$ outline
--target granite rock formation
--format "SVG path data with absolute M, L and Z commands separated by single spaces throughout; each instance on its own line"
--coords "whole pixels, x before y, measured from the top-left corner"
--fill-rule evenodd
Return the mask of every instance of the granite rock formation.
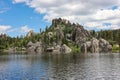
M 31 52 L 43 53 L 41 52 L 44 51 L 56 52 L 65 53 L 70 53 L 72 51 L 70 47 L 71 47 L 72 44 L 72 47 L 78 46 L 80 47 L 81 52 L 87 53 L 88 52 L 95 53 L 104 52 L 108 52 L 112 50 L 112 46 L 109 43 L 109 42 L 103 39 L 101 39 L 93 38 L 93 34 L 92 36 L 89 30 L 88 32 L 87 30 L 83 28 L 83 26 L 78 24 L 72 23 L 70 23 L 70 21 L 63 19 L 59 18 L 57 19 L 53 19 L 52 21 L 52 25 L 48 28 L 46 28 L 46 31 L 41 33 L 44 35 L 40 35 L 43 43 L 44 48 L 43 46 L 42 48 L 42 44 L 38 42 L 35 43 L 29 42 L 27 46 L 27 50 Z M 26 35 L 29 37 L 31 37 L 34 33 L 35 32 L 31 31 Z M 74 45 L 75 43 L 75 46 Z
M 93 38 L 91 40 L 86 42 L 81 45 L 81 51 L 84 53 L 90 52 L 93 53 L 98 53 L 107 52 L 111 52 L 112 48 L 112 44 L 111 46 L 110 43 L 104 39 L 102 39 L 102 38 L 98 40 L 99 39 Z
M 36 53 L 40 54 L 44 51 L 43 50 L 41 42 L 37 42 L 35 43 L 29 42 L 27 45 L 27 52 L 30 53 Z

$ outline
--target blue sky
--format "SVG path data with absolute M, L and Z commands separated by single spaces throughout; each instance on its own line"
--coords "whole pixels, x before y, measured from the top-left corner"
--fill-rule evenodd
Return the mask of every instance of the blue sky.
M 44 14 L 40 14 L 36 12 L 31 8 L 27 6 L 26 5 L 21 3 L 19 4 L 13 4 L 11 0 L 0 0 L 0 5 L 1 3 L 0 10 L 0 25 L 4 27 L 10 26 L 10 28 L 8 27 L 9 28 L 4 31 L 3 29 L 3 32 L 9 34 L 10 36 L 25 35 L 28 31 L 29 30 L 34 30 L 35 32 L 39 32 L 40 28 L 43 29 L 48 25 L 50 25 L 50 22 L 43 20 L 43 18 Z M 28 30 L 23 30 L 23 31 L 21 30 L 22 28 L 24 29 L 24 28 Z M 1 32 L 2 34 L 2 31 Z
M 88 0 L 90 1 L 82 0 L 59 0 L 61 1 L 55 0 L 0 0 L 0 34 L 3 33 L 5 33 L 11 36 L 24 35 L 28 32 L 28 31 L 33 30 L 38 33 L 40 28 L 44 30 L 47 25 L 48 27 L 51 23 L 51 20 L 59 17 L 67 19 L 71 21 L 72 22 L 78 23 L 84 26 L 84 28 L 90 30 L 94 29 L 95 30 L 99 30 L 104 29 L 102 30 L 109 29 L 119 29 L 120 27 L 120 0 L 108 0 L 104 1 L 100 0 Z

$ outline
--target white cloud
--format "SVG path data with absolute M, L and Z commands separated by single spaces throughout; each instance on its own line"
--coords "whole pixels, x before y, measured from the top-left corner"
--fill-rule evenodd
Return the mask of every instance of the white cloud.
M 8 25 L 0 25 L 0 34 L 3 33 L 5 33 L 9 31 L 12 27 Z
M 94 30 L 92 29 L 100 30 L 100 29 L 104 30 L 108 30 L 108 29 L 112 30 L 116 29 L 120 29 L 120 26 L 112 24 L 110 25 L 104 25 L 103 23 L 95 22 L 88 22 L 84 24 L 85 28 L 89 30 Z
M 112 19 L 116 18 L 114 19 L 119 18 L 120 18 L 120 9 L 114 9 L 116 10 L 109 9 L 111 10 L 107 9 L 109 10 L 101 10 L 97 11 L 97 12 L 93 17 L 97 20 L 101 20 Z
M 7 34 L 11 36 L 16 36 L 27 35 L 25 34 L 31 30 L 33 30 L 33 29 L 27 26 L 27 25 L 16 28 L 12 26 L 8 25 L 0 25 L 0 34 Z
M 14 3 L 24 3 L 35 10 L 37 12 L 41 14 L 45 14 L 46 15 L 42 18 L 45 20 L 51 21 L 52 19 L 60 17 L 65 18 L 73 22 L 77 22 L 78 23 L 83 24 L 83 23 L 89 27 L 91 27 L 91 26 L 96 28 L 96 27 L 100 29 L 106 27 L 102 25 L 103 23 L 108 22 L 112 24 L 113 25 L 115 25 L 120 26 L 119 20 L 120 22 L 120 0 L 103 0 L 105 1 L 99 0 L 88 0 L 90 1 L 86 0 L 58 0 L 60 1 L 56 0 L 13 0 Z M 114 10 L 111 8 L 114 6 L 118 6 L 119 8 L 118 8 Z M 99 26 L 103 26 L 104 27 L 99 27 Z M 89 22 L 89 26 L 88 24 Z
M 29 30 L 33 30 L 26 25 L 24 26 L 22 26 L 20 30 L 21 30 L 21 32 L 25 33 L 31 31 Z

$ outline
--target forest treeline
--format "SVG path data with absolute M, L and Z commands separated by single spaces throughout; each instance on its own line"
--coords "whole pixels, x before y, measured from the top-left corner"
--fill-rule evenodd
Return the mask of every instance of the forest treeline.
M 98 38 L 103 38 L 108 41 L 109 41 L 111 45 L 118 44 L 119 46 L 120 42 L 120 29 L 116 29 L 118 30 L 103 30 L 95 32 L 94 29 L 91 33 L 92 35 Z

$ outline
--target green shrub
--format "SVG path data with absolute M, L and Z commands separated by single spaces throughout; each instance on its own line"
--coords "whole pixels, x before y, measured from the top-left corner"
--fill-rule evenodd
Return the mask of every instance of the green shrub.
M 119 52 L 120 48 L 118 46 L 114 45 L 113 44 L 112 51 L 113 52 Z

